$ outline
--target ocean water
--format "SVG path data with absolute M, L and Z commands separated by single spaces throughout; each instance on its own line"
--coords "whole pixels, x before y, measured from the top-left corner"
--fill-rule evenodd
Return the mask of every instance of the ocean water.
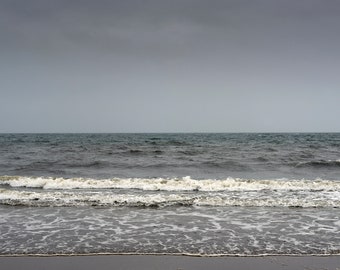
M 0 255 L 45 254 L 179 254 L 209 256 L 231 255 L 252 256 L 271 254 L 294 255 L 313 255 L 340 254 L 340 133 L 297 134 L 244 133 L 240 134 L 0 134 Z

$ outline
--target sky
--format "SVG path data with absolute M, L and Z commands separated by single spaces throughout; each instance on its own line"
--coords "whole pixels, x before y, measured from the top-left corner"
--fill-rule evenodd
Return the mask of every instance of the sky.
M 0 132 L 340 132 L 340 0 L 119 0 L 0 0 Z

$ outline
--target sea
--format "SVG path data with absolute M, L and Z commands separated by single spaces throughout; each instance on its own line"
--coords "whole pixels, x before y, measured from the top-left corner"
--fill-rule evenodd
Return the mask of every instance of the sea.
M 25 255 L 136 254 L 157 254 L 207 256 L 317 255 L 340 254 L 340 133 L 201 133 L 121 134 L 0 134 L 0 256 Z

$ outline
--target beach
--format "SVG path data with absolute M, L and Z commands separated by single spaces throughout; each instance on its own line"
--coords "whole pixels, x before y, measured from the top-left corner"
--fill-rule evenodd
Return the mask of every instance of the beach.
M 97 255 L 93 256 L 74 256 L 28 257 L 0 257 L 1 270 L 41 270 L 45 269 L 54 270 L 60 269 L 87 270 L 91 270 L 95 269 L 102 270 L 110 269 L 129 270 L 135 269 L 138 270 L 202 270 L 211 269 L 215 270 L 224 269 L 232 270 L 235 269 L 240 270 L 244 269 L 261 270 L 269 270 L 273 269 L 280 270 L 293 270 L 304 269 L 313 270 L 320 269 L 336 270 L 340 269 L 340 256 L 271 256 L 249 257 L 198 257 L 180 256 L 148 255 Z

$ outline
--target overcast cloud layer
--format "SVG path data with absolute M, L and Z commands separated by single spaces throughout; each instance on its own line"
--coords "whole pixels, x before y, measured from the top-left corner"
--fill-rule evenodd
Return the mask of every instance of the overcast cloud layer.
M 321 131 L 340 132 L 340 1 L 334 0 L 156 0 L 149 1 L 68 0 L 0 0 L 0 132 L 268 132 L 317 132 Z

